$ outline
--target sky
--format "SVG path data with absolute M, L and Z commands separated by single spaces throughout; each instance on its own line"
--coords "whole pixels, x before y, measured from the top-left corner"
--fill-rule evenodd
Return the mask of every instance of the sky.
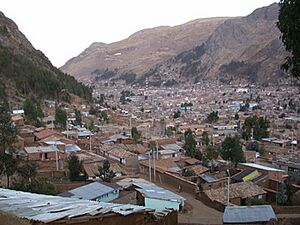
M 245 16 L 249 14 L 257 8 L 266 6 L 279 1 L 273 0 L 146 0 L 38 0 L 0 0 L 0 10 L 17 24 L 22 33 L 26 36 L 36 49 L 41 50 L 50 60 L 55 66 L 60 67 L 69 59 L 78 55 L 93 42 L 99 42 L 110 43 L 119 41 L 142 29 L 165 25 L 172 26 L 182 24 L 195 19 L 201 18 L 227 16 Z

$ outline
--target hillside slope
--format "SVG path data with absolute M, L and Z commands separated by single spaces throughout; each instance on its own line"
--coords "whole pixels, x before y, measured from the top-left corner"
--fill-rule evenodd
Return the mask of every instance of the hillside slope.
M 1 98 L 8 96 L 8 97 L 17 95 L 25 97 L 32 95 L 39 98 L 43 98 L 58 99 L 67 93 L 71 93 L 88 100 L 91 100 L 91 90 L 84 85 L 76 81 L 72 76 L 65 74 L 51 64 L 47 57 L 40 51 L 35 49 L 25 36 L 25 35 L 20 32 L 16 24 L 10 19 L 0 12 L 0 88 L 1 86 L 0 95 Z
M 221 24 L 210 36 L 206 42 L 200 44 L 193 49 L 181 53 L 160 65 L 156 65 L 135 82 L 143 83 L 147 78 L 150 84 L 159 85 L 163 84 L 170 85 L 185 81 L 188 82 L 198 82 L 204 79 L 208 79 L 219 80 L 225 82 L 249 82 L 264 83 L 275 82 L 286 75 L 282 71 L 280 67 L 287 53 L 280 39 L 280 32 L 276 25 L 278 19 L 279 7 L 276 3 L 272 5 L 258 9 L 246 17 L 230 19 Z
M 78 56 L 71 59 L 60 69 L 68 73 L 83 81 L 88 81 L 95 77 L 101 80 L 112 79 L 116 79 L 120 78 L 130 83 L 143 74 L 152 67 L 159 64 L 185 50 L 191 49 L 200 43 L 204 42 L 214 30 L 228 18 L 212 18 L 208 19 L 200 19 L 192 21 L 182 25 L 172 27 L 164 26 L 138 31 L 126 39 L 121 41 L 109 44 L 99 43 L 94 43 Z

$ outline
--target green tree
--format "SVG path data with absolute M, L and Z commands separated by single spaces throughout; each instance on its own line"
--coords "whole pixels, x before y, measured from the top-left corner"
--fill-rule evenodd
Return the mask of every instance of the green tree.
M 247 117 L 244 123 L 242 130 L 243 130 L 242 135 L 245 140 L 249 140 L 251 138 L 252 132 L 252 128 L 253 130 L 253 138 L 257 140 L 259 140 L 262 138 L 264 138 L 269 137 L 269 133 L 268 130 L 270 122 L 269 121 L 267 118 L 254 116 L 252 117 Z
M 184 134 L 185 143 L 183 147 L 185 150 L 185 154 L 188 156 L 195 158 L 195 157 L 197 153 L 196 147 L 197 143 L 191 130 L 192 129 L 188 129 Z
M 41 119 L 44 115 L 41 107 L 39 103 L 33 98 L 28 98 L 24 101 L 23 105 L 24 113 L 28 122 L 31 123 L 36 126 L 40 126 L 41 124 Z
M 131 131 L 131 135 L 133 139 L 134 143 L 138 143 L 141 137 L 141 132 L 139 131 L 138 130 L 136 127 L 132 127 Z
M 279 5 L 280 5 L 279 18 L 277 25 L 279 29 L 282 33 L 281 37 L 287 51 L 292 53 L 286 57 L 286 61 L 282 66 L 284 70 L 290 71 L 292 75 L 299 79 L 300 75 L 300 28 L 299 30 L 300 24 L 300 4 L 299 0 L 280 0 Z
M 204 131 L 202 134 L 202 144 L 206 146 L 208 146 L 210 144 L 210 140 L 209 135 L 207 131 Z
M 174 113 L 173 118 L 175 119 L 179 118 L 181 115 L 181 114 L 180 110 L 178 110 Z
M 81 112 L 79 110 L 75 109 L 74 111 L 75 115 L 75 125 L 80 125 L 81 127 L 82 121 L 81 116 Z
M 80 174 L 82 170 L 82 163 L 81 163 L 76 155 L 71 155 L 68 159 L 67 161 L 69 173 L 69 178 L 71 181 L 75 181 L 79 179 Z
M 219 153 L 215 146 L 213 146 L 209 145 L 211 146 L 207 146 L 206 151 L 206 158 L 209 160 L 217 159 L 219 155 Z
M 213 123 L 217 122 L 219 118 L 218 113 L 218 111 L 214 111 L 212 112 L 207 116 L 207 120 L 209 123 Z
M 235 120 L 239 120 L 239 114 L 237 112 L 235 115 Z
M 0 172 L 5 174 L 7 179 L 7 188 L 10 188 L 10 178 L 17 170 L 17 164 L 18 162 L 16 158 L 15 158 L 13 154 L 9 153 L 10 154 L 5 153 L 1 158 L 1 167 L 0 165 L 1 170 Z
M 287 203 L 288 199 L 286 192 L 285 184 L 283 182 L 281 185 L 280 183 L 278 190 L 276 194 L 276 202 L 280 205 L 285 205 Z
M 222 142 L 221 155 L 225 160 L 229 160 L 235 164 L 235 166 L 240 162 L 245 162 L 245 159 L 241 144 L 240 145 L 240 141 L 238 137 L 226 137 L 224 141 Z
M 11 116 L 10 115 L 3 106 L 0 106 L 0 159 L 2 158 L 5 153 L 6 150 L 7 152 L 16 139 L 17 131 L 16 127 L 11 120 Z
M 99 177 L 105 182 L 111 182 L 111 180 L 114 176 L 115 178 L 115 173 L 111 170 L 110 169 L 110 164 L 108 160 L 106 160 L 103 162 L 103 166 L 99 166 L 98 170 L 99 172 Z
M 17 173 L 26 181 L 30 183 L 36 178 L 37 174 L 37 168 L 38 166 L 36 162 L 32 161 L 24 161 L 20 163 L 17 169 Z
M 66 111 L 65 111 L 61 108 L 60 107 L 56 107 L 55 112 L 55 125 L 61 129 L 66 129 L 67 114 Z

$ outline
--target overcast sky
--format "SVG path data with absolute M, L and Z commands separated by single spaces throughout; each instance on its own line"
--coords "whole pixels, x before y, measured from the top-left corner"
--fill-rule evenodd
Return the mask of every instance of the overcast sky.
M 266 6 L 279 1 L 273 0 L 146 0 L 37 0 L 0 0 L 0 10 L 17 24 L 19 28 L 26 36 L 36 49 L 40 49 L 51 61 L 55 66 L 60 67 L 69 59 L 79 54 L 93 42 L 102 42 L 109 43 L 121 40 L 127 37 L 138 30 L 164 25 L 168 25 L 172 26 L 184 23 L 194 19 L 201 18 L 223 16 L 244 16 L 249 14 L 258 7 Z

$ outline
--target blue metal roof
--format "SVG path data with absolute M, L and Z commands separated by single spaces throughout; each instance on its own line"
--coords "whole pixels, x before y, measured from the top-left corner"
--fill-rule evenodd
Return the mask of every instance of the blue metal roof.
M 226 206 L 223 216 L 223 223 L 228 223 L 233 224 L 237 223 L 238 224 L 245 223 L 249 223 L 266 222 L 272 219 L 277 219 L 272 207 L 269 205 L 257 205 L 255 206 Z
M 74 198 L 90 200 L 94 200 L 106 194 L 113 192 L 115 189 L 111 187 L 101 183 L 97 182 L 93 182 L 93 183 L 88 184 L 63 193 L 58 196 L 66 197 L 70 197 Z

